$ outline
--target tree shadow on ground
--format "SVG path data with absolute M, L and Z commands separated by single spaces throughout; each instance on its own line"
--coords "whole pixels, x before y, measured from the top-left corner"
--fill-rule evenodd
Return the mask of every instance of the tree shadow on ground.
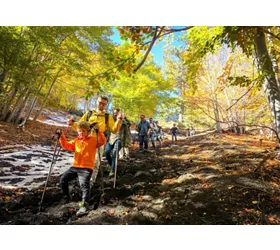
M 104 195 L 102 195 L 99 178 L 93 188 L 93 198 L 90 203 L 91 209 L 88 215 L 81 218 L 76 217 L 77 204 L 70 204 L 66 207 L 59 204 L 60 191 L 57 185 L 58 180 L 52 180 L 50 186 L 54 187 L 46 193 L 44 212 L 50 211 L 46 218 L 36 212 L 35 206 L 32 207 L 31 202 L 36 203 L 40 201 L 41 192 L 33 192 L 28 202 L 23 202 L 18 206 L 3 207 L 9 209 L 4 211 L 6 218 L 0 216 L 0 222 L 6 224 L 14 216 L 12 224 L 109 224 L 162 225 L 166 224 L 187 225 L 228 225 L 251 224 L 277 224 L 280 219 L 279 194 L 279 188 L 270 184 L 273 177 L 280 175 L 280 165 L 266 172 L 267 176 L 263 176 L 253 171 L 254 167 L 263 158 L 263 153 L 255 152 L 240 153 L 239 148 L 234 145 L 236 152 L 225 153 L 227 149 L 234 150 L 231 144 L 226 145 L 203 138 L 196 141 L 179 141 L 175 147 L 166 142 L 163 147 L 149 153 L 139 153 L 136 149 L 131 152 L 132 161 L 119 161 L 118 167 L 117 186 L 113 189 L 113 179 L 108 178 L 108 172 L 104 176 Z M 78 201 L 80 197 L 78 183 L 76 182 L 71 184 L 74 200 Z M 21 219 L 26 212 L 18 211 L 24 207 L 35 213 L 26 220 Z

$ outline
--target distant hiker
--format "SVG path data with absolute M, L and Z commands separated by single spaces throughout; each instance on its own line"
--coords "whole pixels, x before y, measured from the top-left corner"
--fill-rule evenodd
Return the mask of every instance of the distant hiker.
M 120 129 L 121 145 L 122 148 L 119 153 L 120 156 L 119 159 L 129 159 L 129 150 L 131 139 L 130 127 L 131 125 L 130 121 L 128 120 L 125 114 L 124 114 L 122 122 Z
M 110 135 L 108 142 L 106 144 L 104 154 L 108 162 L 109 168 L 110 168 L 109 177 L 110 177 L 114 176 L 116 159 L 117 155 L 121 148 L 120 130 L 118 127 L 118 132 L 114 133 L 111 132 Z M 114 109 L 113 114 L 113 118 L 116 120 L 120 113 L 120 109 Z M 122 116 L 121 118 L 118 119 L 122 119 Z
M 89 135 L 90 131 L 90 124 L 85 121 L 77 123 L 78 137 L 71 141 L 67 142 L 65 135 L 62 133 L 59 140 L 63 148 L 67 150 L 74 151 L 74 161 L 73 166 L 63 173 L 60 179 L 60 183 L 61 187 L 64 197 L 65 202 L 69 201 L 69 188 L 68 183 L 72 180 L 78 177 L 79 182 L 82 193 L 82 200 L 79 204 L 80 208 L 77 213 L 77 217 L 86 213 L 88 205 L 90 188 L 90 180 L 94 167 L 96 150 L 98 146 L 103 146 L 106 141 L 106 139 L 103 133 L 100 129 L 98 123 L 95 127 L 98 131 L 98 145 L 96 135 Z
M 162 135 L 162 128 L 163 127 L 159 126 L 159 122 L 157 121 L 155 121 L 156 126 L 155 133 L 155 141 L 158 141 L 160 146 L 161 146 L 163 140 Z
M 171 127 L 170 131 L 172 135 L 172 141 L 174 144 L 174 138 L 176 143 L 177 139 L 177 132 L 179 132 L 179 130 L 176 126 L 176 123 L 174 123 L 172 129 Z
M 144 151 L 147 151 L 148 149 L 148 136 L 150 132 L 150 123 L 145 119 L 145 115 L 141 115 L 140 117 L 140 121 L 137 126 L 138 135 L 139 147 L 139 152 L 143 152 L 143 143 L 144 145 Z
M 157 127 L 153 119 L 154 118 L 149 118 L 150 128 L 151 128 L 150 131 L 149 137 L 151 141 L 152 145 L 152 148 L 155 149 L 155 139 L 156 131 Z
M 113 117 L 109 113 L 105 111 L 105 107 L 107 106 L 108 102 L 108 98 L 105 96 L 99 96 L 97 100 L 97 108 L 87 112 L 83 115 L 79 121 L 87 121 L 91 124 L 97 122 L 99 126 L 99 130 L 102 132 L 106 132 L 106 129 L 113 133 L 116 133 L 119 125 L 120 125 L 121 121 L 118 117 L 116 121 L 114 121 Z M 95 163 L 95 167 L 92 176 L 92 182 L 94 183 L 97 176 L 100 165 L 99 157 L 98 156 L 98 152 L 96 152 Z M 72 126 L 72 128 L 76 130 L 77 128 L 77 122 L 74 121 L 73 117 L 68 121 L 68 125 Z M 104 146 L 99 147 L 100 156 L 101 157 L 104 151 Z
M 195 135 L 195 131 L 193 127 L 191 126 L 189 129 L 189 133 L 190 137 Z

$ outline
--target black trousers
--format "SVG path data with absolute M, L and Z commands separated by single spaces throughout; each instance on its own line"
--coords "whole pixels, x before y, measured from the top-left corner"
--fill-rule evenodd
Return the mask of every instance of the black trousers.
M 79 182 L 82 193 L 82 201 L 84 202 L 88 202 L 89 198 L 90 186 L 90 179 L 93 171 L 92 169 L 84 168 L 80 168 L 70 167 L 67 171 L 63 173 L 60 179 L 60 183 L 62 191 L 65 196 L 69 196 L 69 187 L 68 183 L 72 180 L 78 177 Z
M 139 135 L 138 138 L 140 149 L 141 150 L 143 150 L 143 143 L 144 145 L 144 149 L 148 149 L 148 136 L 146 135 Z

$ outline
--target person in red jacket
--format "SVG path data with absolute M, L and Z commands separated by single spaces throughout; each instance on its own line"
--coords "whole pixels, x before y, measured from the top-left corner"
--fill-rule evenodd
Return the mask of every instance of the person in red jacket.
M 80 202 L 80 208 L 77 213 L 77 216 L 79 216 L 87 213 L 90 188 L 90 180 L 94 167 L 96 151 L 97 148 L 105 144 L 106 139 L 102 131 L 99 130 L 98 124 L 95 125 L 95 129 L 98 129 L 98 146 L 96 135 L 90 135 L 90 125 L 87 121 L 83 121 L 78 124 L 77 130 L 78 132 L 78 137 L 71 141 L 67 142 L 65 135 L 62 133 L 59 140 L 62 147 L 67 150 L 74 151 L 74 161 L 73 166 L 63 173 L 60 179 L 60 183 L 64 198 L 65 201 L 69 201 L 69 188 L 68 183 L 72 180 L 78 177 L 79 182 L 82 193 L 82 202 Z

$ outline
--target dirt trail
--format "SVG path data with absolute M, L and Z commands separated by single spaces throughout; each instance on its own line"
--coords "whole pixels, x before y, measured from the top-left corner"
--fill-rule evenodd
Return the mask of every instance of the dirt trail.
M 42 213 L 38 213 L 38 206 L 42 193 L 43 186 L 29 190 L 23 188 L 12 190 L 1 187 L 0 218 L 0 224 L 141 224 L 218 225 L 259 224 L 280 224 L 279 190 L 280 171 L 279 162 L 274 156 L 264 161 L 264 166 L 254 171 L 261 161 L 268 155 L 274 144 L 268 141 L 259 142 L 254 136 L 236 136 L 228 134 L 221 135 L 198 136 L 177 142 L 177 145 L 173 145 L 167 140 L 162 147 L 149 153 L 139 153 L 136 148 L 131 153 L 131 161 L 119 161 L 118 170 L 117 187 L 113 189 L 113 180 L 108 178 L 108 172 L 105 173 L 105 195 L 101 200 L 100 180 L 99 178 L 93 188 L 89 214 L 78 219 L 75 214 L 77 210 L 80 197 L 77 181 L 71 184 L 72 196 L 72 202 L 64 205 L 60 203 L 61 196 L 58 184 L 58 176 L 52 177 L 43 204 Z

